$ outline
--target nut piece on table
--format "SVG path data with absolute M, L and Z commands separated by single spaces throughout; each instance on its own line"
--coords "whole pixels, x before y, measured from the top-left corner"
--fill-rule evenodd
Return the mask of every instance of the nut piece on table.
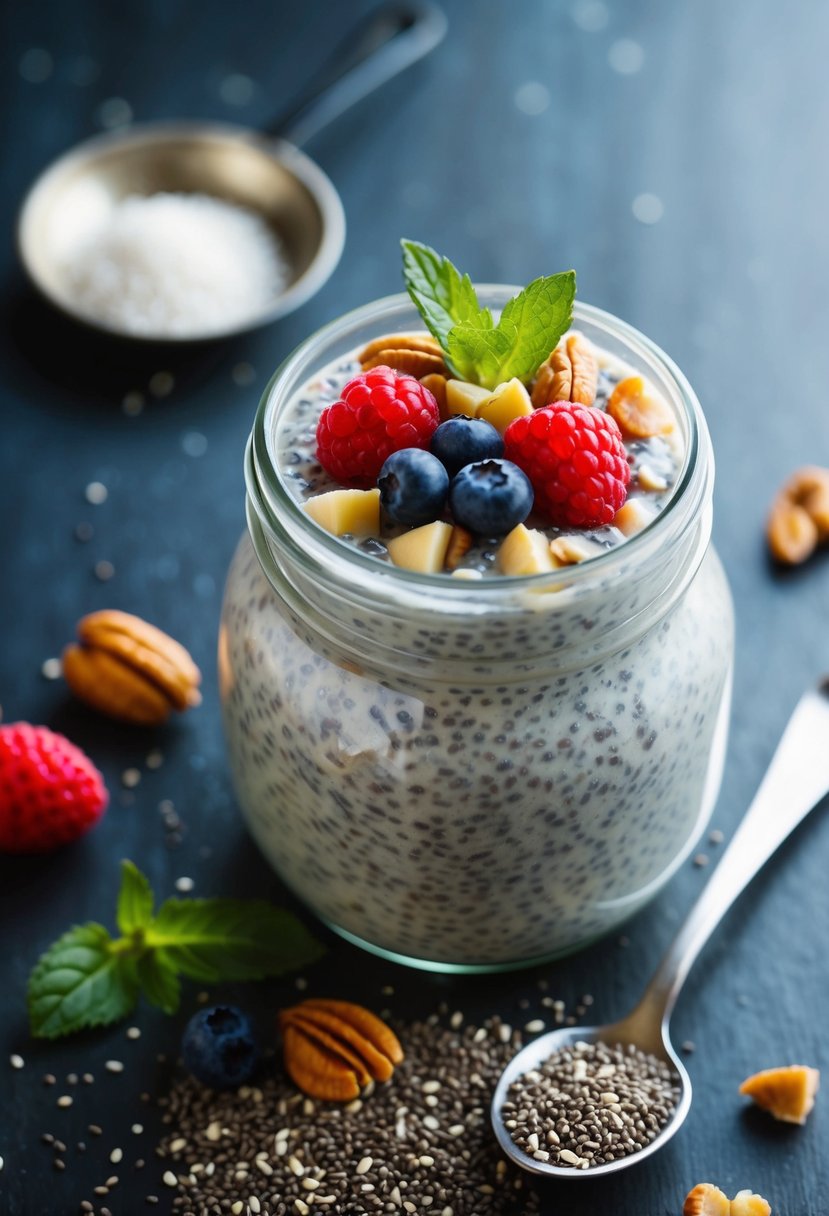
M 162 631 L 136 616 L 115 610 L 104 610 L 85 616 L 78 624 L 79 645 L 71 644 L 65 649 L 62 661 L 64 678 L 74 694 L 97 710 L 110 716 L 140 725 L 157 725 L 165 722 L 173 710 L 183 711 L 201 703 L 199 670 L 186 649 Z
M 620 381 L 614 389 L 608 402 L 607 411 L 616 421 L 625 437 L 639 439 L 670 433 L 674 428 L 674 418 L 667 404 L 659 398 L 647 392 L 642 377 L 634 376 Z
M 813 1108 L 820 1078 L 819 1070 L 803 1065 L 792 1065 L 759 1071 L 748 1078 L 739 1086 L 739 1092 L 751 1097 L 757 1105 L 771 1113 L 778 1120 L 802 1125 Z
M 591 343 L 580 333 L 574 332 L 564 338 L 538 370 L 532 391 L 532 404 L 536 409 L 556 401 L 569 401 L 590 406 L 595 401 L 598 378 L 598 367 Z
M 367 1009 L 353 1003 L 335 1000 L 311 999 L 278 1014 L 278 1024 L 283 1036 L 285 1067 L 295 1084 L 309 1096 L 332 1101 L 348 1101 L 358 1096 L 361 1089 L 372 1081 L 388 1081 L 404 1056 L 399 1040 L 386 1024 Z
M 371 342 L 360 352 L 359 361 L 364 372 L 379 366 L 388 366 L 397 371 L 411 375 L 419 379 L 431 374 L 449 375 L 441 348 L 435 339 L 426 335 L 393 334 L 384 336 Z
M 819 544 L 829 540 L 829 470 L 816 466 L 806 466 L 795 471 L 776 496 L 772 504 L 767 524 L 767 539 L 772 556 L 778 561 L 791 565 L 799 564 L 807 559 Z
M 699 1184 L 692 1189 L 686 1197 L 683 1207 L 683 1216 L 730 1216 L 730 1204 L 726 1195 L 712 1183 L 706 1182 Z
M 766 1199 L 746 1189 L 739 1192 L 731 1201 L 729 1216 L 771 1216 L 771 1207 Z

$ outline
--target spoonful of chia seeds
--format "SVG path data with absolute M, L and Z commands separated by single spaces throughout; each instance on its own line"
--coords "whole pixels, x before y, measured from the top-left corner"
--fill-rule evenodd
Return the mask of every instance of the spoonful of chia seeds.
M 599 1027 L 564 1027 L 539 1037 L 516 1054 L 502 1074 L 492 1100 L 491 1118 L 500 1147 L 517 1165 L 538 1175 L 567 1179 L 615 1172 L 656 1153 L 678 1130 L 689 1112 L 692 1095 L 691 1081 L 670 1040 L 669 1019 L 693 963 L 731 905 L 787 837 L 829 791 L 829 678 L 801 698 L 786 728 L 761 785 L 721 861 L 668 950 L 637 1007 L 621 1021 Z

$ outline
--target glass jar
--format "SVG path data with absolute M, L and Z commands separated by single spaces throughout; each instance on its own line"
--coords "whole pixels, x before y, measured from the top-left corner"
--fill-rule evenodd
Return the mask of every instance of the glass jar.
M 713 465 L 709 435 L 697 399 L 681 372 L 656 346 L 623 322 L 590 306 L 576 305 L 574 326 L 648 377 L 674 408 L 685 446 L 685 462 L 669 504 L 640 534 L 591 561 L 549 574 L 467 581 L 392 568 L 340 542 L 314 525 L 282 484 L 276 468 L 275 433 L 282 410 L 309 377 L 379 334 L 423 328 L 407 295 L 374 302 L 328 325 L 301 345 L 276 372 L 262 399 L 246 455 L 248 526 L 228 575 L 219 646 L 224 725 L 239 805 L 260 848 L 288 887 L 336 932 L 381 956 L 439 971 L 476 971 L 530 965 L 577 949 L 615 928 L 655 894 L 685 859 L 708 820 L 720 783 L 727 731 L 733 642 L 732 604 L 720 562 L 710 547 Z M 479 287 L 481 302 L 498 311 L 516 288 Z

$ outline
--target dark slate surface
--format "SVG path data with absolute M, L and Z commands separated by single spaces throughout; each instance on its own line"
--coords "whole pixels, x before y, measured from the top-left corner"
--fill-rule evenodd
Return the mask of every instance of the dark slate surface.
M 481 280 L 521 281 L 571 263 L 578 268 L 581 297 L 621 314 L 660 342 L 689 374 L 707 410 L 718 457 L 716 539 L 733 583 L 739 623 L 733 732 L 717 823 L 728 835 L 747 804 L 798 694 L 829 664 L 825 628 L 829 572 L 824 559 L 787 578 L 773 574 L 760 535 L 769 492 L 798 462 L 829 459 L 824 301 L 829 240 L 825 143 L 829 107 L 824 59 L 829 9 L 815 1 L 783 6 L 764 0 L 587 3 L 449 4 L 451 36 L 430 60 L 343 119 L 310 148 L 342 191 L 349 222 L 347 253 L 318 298 L 269 331 L 181 362 L 147 351 L 142 356 L 68 331 L 30 298 L 14 261 L 10 228 L 22 190 L 51 157 L 99 128 L 97 109 L 105 98 L 125 97 L 139 121 L 180 115 L 262 122 L 288 102 L 326 45 L 339 38 L 362 5 L 187 2 L 55 3 L 7 6 L 3 34 L 2 276 L 0 482 L 2 486 L 0 699 L 4 720 L 26 719 L 59 727 L 92 753 L 115 794 L 106 822 L 81 845 L 49 858 L 1 863 L 0 1210 L 13 1216 L 64 1216 L 109 1172 L 108 1152 L 116 1143 L 150 1161 L 139 1182 L 128 1167 L 107 1205 L 116 1216 L 142 1211 L 160 1172 L 151 1158 L 157 1119 L 136 1095 L 164 1087 L 156 1052 L 175 1053 L 178 1030 L 196 1000 L 192 987 L 177 1020 L 139 1009 L 140 1041 L 127 1042 L 123 1027 L 54 1045 L 36 1045 L 27 1038 L 23 999 L 26 974 L 41 950 L 73 920 L 111 919 L 119 857 L 133 857 L 166 895 L 179 875 L 193 876 L 201 893 L 282 895 L 237 818 L 223 757 L 213 655 L 223 574 L 243 523 L 241 456 L 258 394 L 275 364 L 306 334 L 344 309 L 399 288 L 396 239 L 403 233 L 433 242 Z M 687 1126 L 665 1152 L 615 1181 L 576 1183 L 548 1192 L 547 1213 L 669 1216 L 695 1182 L 712 1178 L 731 1193 L 747 1185 L 771 1197 L 776 1212 L 812 1216 L 829 1213 L 826 1098 L 805 1129 L 787 1129 L 743 1108 L 735 1087 L 750 1070 L 786 1060 L 826 1064 L 829 817 L 825 807 L 793 839 L 736 908 L 696 968 L 675 1017 L 676 1039 L 696 1042 L 689 1063 L 697 1094 Z M 462 981 L 408 974 L 336 943 L 310 983 L 378 1003 L 380 986 L 392 983 L 400 1012 L 429 1011 L 440 998 L 479 1015 L 497 1008 L 513 1021 L 537 1010 L 539 978 L 570 1003 L 591 991 L 598 1019 L 620 1014 L 632 1003 L 707 874 L 689 864 L 656 903 L 629 925 L 627 949 L 613 939 L 541 973 Z M 81 614 L 106 605 L 139 611 L 187 642 L 206 673 L 205 707 L 159 735 L 119 729 L 73 705 L 39 673 L 43 660 L 59 652 Z M 175 391 L 134 419 L 121 413 L 121 398 L 162 368 L 175 374 Z M 90 1070 L 97 1080 L 60 1112 L 40 1076 Z M 239 994 L 263 1019 L 294 992 L 291 983 L 250 987 Z M 239 111 L 220 100 L 220 83 L 232 71 L 256 81 L 253 99 Z M 179 848 L 166 848 L 157 806 L 172 798 L 188 828 Z M 160 746 L 166 762 L 128 795 L 119 775 Z M 39 84 L 21 78 L 20 59 L 33 46 L 50 52 L 54 70 Z M 550 102 L 539 115 L 521 113 L 515 94 L 527 81 L 544 82 Z M 645 192 L 661 198 L 665 216 L 650 227 L 633 218 L 632 200 Z M 51 1131 L 70 1144 L 66 1173 L 53 1172 L 40 1132 Z M 625 76 L 609 66 L 609 54 L 631 58 L 630 39 L 645 52 L 641 70 Z M 95 478 L 110 488 L 104 506 L 87 506 L 82 491 Z M 106 1132 L 82 1157 L 73 1147 L 91 1121 Z M 230 373 L 243 360 L 256 368 L 255 384 L 239 389 Z M 186 456 L 181 441 L 193 431 L 208 441 L 202 457 Z M 104 585 L 92 573 L 99 558 L 113 562 L 116 576 Z M 126 1060 L 124 1076 L 104 1075 L 103 1060 Z M 95 527 L 88 544 L 72 537 L 81 521 Z M 128 1128 L 137 1118 L 146 1126 L 139 1150 Z M 26 1057 L 24 1071 L 7 1068 L 11 1050 Z

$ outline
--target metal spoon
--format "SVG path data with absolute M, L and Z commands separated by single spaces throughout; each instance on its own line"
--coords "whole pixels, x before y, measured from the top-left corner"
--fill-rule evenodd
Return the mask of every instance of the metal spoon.
M 298 308 L 326 282 L 339 261 L 345 237 L 345 219 L 340 198 L 328 177 L 298 146 L 368 94 L 432 50 L 444 36 L 447 19 L 429 0 L 405 0 L 379 8 L 352 32 L 287 113 L 261 133 L 233 125 L 199 122 L 163 122 L 147 124 L 90 139 L 60 157 L 39 176 L 23 201 L 16 235 L 21 262 L 34 286 L 58 309 L 90 327 L 138 341 L 177 343 L 223 338 L 264 325 Z M 163 191 L 208 194 L 246 207 L 258 213 L 277 234 L 289 265 L 289 285 L 256 315 L 239 324 L 205 334 L 128 333 L 79 309 L 65 268 L 73 250 L 121 199 L 129 195 L 148 195 Z
M 800 699 L 753 801 L 715 871 L 668 950 L 637 1007 L 623 1020 L 600 1027 L 567 1027 L 542 1035 L 517 1053 L 502 1074 L 492 1100 L 491 1119 L 500 1146 L 515 1163 L 534 1174 L 563 1179 L 604 1175 L 626 1168 L 654 1154 L 677 1132 L 691 1107 L 692 1083 L 670 1040 L 669 1019 L 692 964 L 729 908 L 783 841 L 829 791 L 829 677 Z M 512 1139 L 500 1113 L 512 1083 L 547 1060 L 553 1054 L 579 1041 L 634 1045 L 666 1062 L 676 1075 L 681 1096 L 670 1121 L 648 1145 L 634 1154 L 586 1169 L 559 1166 L 530 1158 Z

